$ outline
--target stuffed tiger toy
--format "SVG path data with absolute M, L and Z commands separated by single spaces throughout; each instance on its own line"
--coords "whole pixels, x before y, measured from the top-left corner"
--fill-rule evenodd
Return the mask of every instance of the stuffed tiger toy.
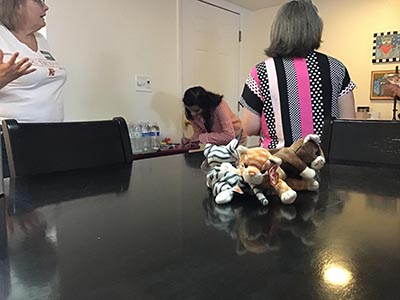
M 218 146 L 211 144 L 206 144 L 204 151 L 204 154 L 206 158 L 201 167 L 203 171 L 207 172 L 206 179 L 206 184 L 212 191 L 215 198 L 215 202 L 219 204 L 227 203 L 231 201 L 235 193 L 243 194 L 243 188 L 245 188 L 246 192 L 252 192 L 263 205 L 268 205 L 269 202 L 264 193 L 266 191 L 256 186 L 252 186 L 247 184 L 241 174 L 240 170 L 235 167 L 239 161 L 239 155 L 236 148 L 238 147 L 240 138 L 235 138 L 227 146 Z M 247 191 L 249 186 L 252 191 Z
M 206 159 L 202 163 L 201 168 L 206 174 L 206 184 L 212 191 L 215 198 L 215 202 L 219 204 L 227 203 L 231 201 L 235 192 L 239 193 L 243 193 L 240 187 L 244 185 L 243 179 L 233 166 L 231 164 L 237 165 L 238 159 L 237 147 L 239 146 L 240 134 L 239 136 L 226 145 L 219 146 L 211 144 L 206 144 L 203 153 Z
M 237 151 L 237 148 L 239 144 L 241 134 L 225 146 L 219 146 L 211 144 L 206 144 L 203 154 L 206 158 L 202 163 L 201 168 L 206 174 L 206 184 L 212 191 L 215 198 L 215 202 L 219 204 L 227 203 L 231 201 L 235 193 L 243 194 L 242 188 L 248 187 L 238 169 L 235 168 L 239 161 L 239 155 Z M 257 188 L 253 192 L 261 202 L 267 204 L 268 202 L 262 192 L 257 190 Z
M 219 166 L 215 166 L 206 176 L 206 182 L 207 186 L 211 189 L 214 196 L 216 204 L 222 204 L 230 202 L 234 196 L 234 192 L 238 193 L 243 194 L 242 188 L 245 184 L 243 178 L 236 172 L 236 168 L 229 163 L 225 162 Z
M 277 170 L 283 161 L 279 158 L 272 155 L 267 149 L 259 147 L 251 148 L 247 148 L 243 146 L 239 146 L 237 150 L 239 154 L 239 164 L 238 168 L 242 177 L 243 177 L 245 182 L 248 183 L 256 195 L 263 205 L 267 205 L 268 201 L 263 192 L 273 189 L 280 199 L 283 204 L 290 204 L 294 202 L 297 196 L 297 193 L 289 187 L 287 183 L 280 178 Z
M 236 166 L 239 160 L 239 157 L 237 152 L 237 148 L 239 144 L 240 135 L 231 141 L 228 145 L 224 146 L 219 146 L 212 144 L 206 144 L 203 153 L 206 158 L 201 165 L 201 169 L 207 173 L 213 168 L 219 166 L 223 163 L 230 163 Z

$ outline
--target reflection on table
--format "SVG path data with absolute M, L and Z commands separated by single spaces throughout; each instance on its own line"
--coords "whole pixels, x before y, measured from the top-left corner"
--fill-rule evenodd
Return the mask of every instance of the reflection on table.
M 116 184 L 117 169 L 103 170 L 97 179 L 86 172 L 67 175 L 46 182 L 43 177 L 21 178 L 9 183 L 15 188 L 6 197 L 7 213 L 8 253 L 5 259 L 0 260 L 0 296 L 4 299 L 228 299 L 369 299 L 391 300 L 397 298 L 400 261 L 400 196 L 398 190 L 400 183 L 400 170 L 392 169 L 329 165 L 322 170 L 320 191 L 300 193 L 294 205 L 283 206 L 273 197 L 269 207 L 261 207 L 253 197 L 236 196 L 228 205 L 217 206 L 206 187 L 204 174 L 199 168 L 203 157 L 201 153 L 184 154 L 134 161 L 128 175 L 119 177 L 121 185 Z M 107 173 L 111 184 L 107 187 Z

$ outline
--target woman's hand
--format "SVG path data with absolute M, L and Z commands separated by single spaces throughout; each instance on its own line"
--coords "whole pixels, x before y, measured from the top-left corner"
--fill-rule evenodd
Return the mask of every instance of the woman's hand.
M 201 142 L 197 141 L 192 141 L 191 139 L 184 137 L 182 137 L 181 142 L 181 147 L 188 148 L 197 148 L 199 147 L 199 143 Z
M 37 70 L 35 68 L 31 68 L 32 65 L 27 57 L 23 58 L 17 62 L 16 61 L 17 57 L 20 56 L 18 52 L 13 53 L 11 57 L 8 61 L 3 61 L 4 57 L 4 54 L 2 50 L 0 50 L 0 89 L 2 88 L 14 80 L 24 75 L 29 74 Z
M 183 136 L 181 139 L 181 146 L 184 147 L 189 147 L 191 142 L 191 141 L 190 139 Z

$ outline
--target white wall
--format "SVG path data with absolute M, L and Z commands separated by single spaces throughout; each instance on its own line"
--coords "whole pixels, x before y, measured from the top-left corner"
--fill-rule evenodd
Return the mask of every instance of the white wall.
M 182 132 L 182 104 L 180 41 L 180 5 L 182 0 L 115 0 L 111 1 L 99 0 L 48 0 L 46 2 L 50 8 L 47 15 L 47 37 L 56 57 L 68 70 L 68 78 L 64 92 L 66 120 L 105 119 L 123 115 L 128 121 L 156 121 L 160 124 L 163 137 L 168 136 L 179 142 Z M 134 86 L 134 74 L 152 75 L 153 93 L 136 92 Z M 222 0 L 209 1 L 243 13 L 247 11 Z
M 392 119 L 392 100 L 369 100 L 370 82 L 370 74 L 372 70 L 379 70 L 394 69 L 397 64 L 372 64 L 372 56 L 373 34 L 377 32 L 385 32 L 389 31 L 400 30 L 399 7 L 399 0 L 382 0 L 378 1 L 368 0 L 337 0 L 333 1 L 329 0 L 313 0 L 317 7 L 324 22 L 323 44 L 319 51 L 326 53 L 339 59 L 346 65 L 352 79 L 357 85 L 357 89 L 354 91 L 356 99 L 356 106 L 370 106 L 373 111 L 379 111 L 383 119 Z M 265 58 L 262 51 L 269 44 L 269 29 L 278 7 L 260 10 L 256 12 L 256 27 L 253 31 L 253 52 L 261 60 Z

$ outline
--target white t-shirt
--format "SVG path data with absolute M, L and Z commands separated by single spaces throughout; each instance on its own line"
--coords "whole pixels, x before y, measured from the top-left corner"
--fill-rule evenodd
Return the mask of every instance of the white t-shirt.
M 64 113 L 63 102 L 61 98 L 61 90 L 66 80 L 66 72 L 64 68 L 60 66 L 51 53 L 46 39 L 39 33 L 35 33 L 39 50 L 36 52 L 18 40 L 6 27 L 0 24 L 0 48 L 4 53 L 4 57 L 3 62 L 9 60 L 11 56 L 15 51 L 20 53 L 17 60 L 28 56 L 36 71 L 27 75 L 22 76 L 0 89 L 0 120 L 5 119 L 15 119 L 21 122 L 56 122 L 63 121 Z

